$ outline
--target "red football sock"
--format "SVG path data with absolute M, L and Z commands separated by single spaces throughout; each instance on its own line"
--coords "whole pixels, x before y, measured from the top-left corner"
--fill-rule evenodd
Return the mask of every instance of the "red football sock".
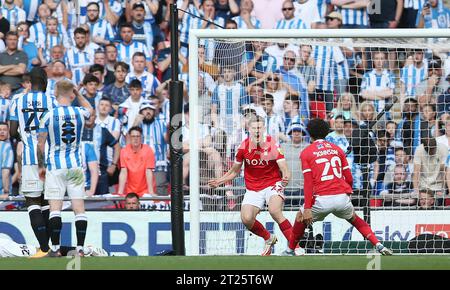
M 374 245 L 376 245 L 379 241 L 368 224 L 363 220 L 359 217 L 357 215 L 355 219 L 352 223 L 353 226 L 367 239 Z
M 286 238 L 289 241 L 291 234 L 292 230 L 292 226 L 288 219 L 286 219 L 278 225 L 283 234 Z
M 265 239 L 263 240 L 268 240 L 270 237 L 270 232 L 257 220 L 256 219 L 250 231 L 256 235 L 261 237 Z
M 302 222 L 295 221 L 294 225 L 292 228 L 292 232 L 291 237 L 289 240 L 289 248 L 294 251 L 298 243 L 303 236 L 306 228 L 306 225 Z

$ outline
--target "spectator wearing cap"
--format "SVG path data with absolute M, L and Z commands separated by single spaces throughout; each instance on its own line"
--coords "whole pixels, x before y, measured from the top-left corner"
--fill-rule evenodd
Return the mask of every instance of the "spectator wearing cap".
M 152 3 L 153 1 L 136 1 L 132 4 L 131 9 L 127 8 L 126 13 L 126 18 L 129 23 L 131 23 L 134 33 L 133 40 L 145 44 L 148 48 L 153 47 L 158 51 L 164 47 L 164 37 L 159 27 L 154 20 L 148 20 L 148 16 L 153 16 L 158 9 L 159 3 Z M 152 6 L 156 5 L 156 11 L 149 11 L 148 6 Z
M 119 105 L 118 112 L 118 117 L 122 125 L 122 131 L 121 146 L 124 147 L 127 142 L 127 135 L 129 128 L 131 128 L 137 115 L 139 114 L 139 110 L 140 106 L 145 100 L 142 96 L 142 83 L 136 79 L 131 81 L 128 87 L 130 95 L 124 102 Z
M 420 11 L 420 8 L 417 14 L 416 26 L 417 28 L 440 29 L 445 29 L 450 27 L 450 10 L 444 4 L 442 0 L 428 0 L 428 5 L 424 5 Z
M 287 135 L 290 137 L 287 142 L 281 143 L 281 147 L 283 151 L 288 167 L 291 173 L 291 178 L 287 187 L 285 191 L 286 196 L 298 197 L 304 194 L 302 189 L 304 184 L 302 171 L 301 170 L 301 162 L 299 158 L 301 152 L 309 145 L 306 139 L 307 135 L 306 131 L 304 127 L 301 123 L 293 123 L 287 131 Z M 285 205 L 298 206 L 300 205 L 300 199 L 293 199 L 291 200 L 287 200 Z
M 359 0 L 351 2 L 347 0 L 331 0 L 331 4 L 335 6 L 341 15 L 341 20 L 343 25 L 342 28 L 347 29 L 363 29 L 369 27 L 369 19 L 367 11 L 368 1 L 366 0 Z M 330 16 L 331 14 L 327 15 Z
M 126 23 L 121 25 L 120 31 L 121 42 L 117 45 L 118 61 L 122 61 L 130 65 L 130 71 L 133 71 L 132 58 L 136 52 L 140 52 L 144 53 L 146 60 L 146 65 L 148 72 L 153 73 L 154 69 L 152 62 L 153 52 L 153 47 L 149 47 L 145 44 L 141 42 L 136 41 L 133 39 L 134 33 L 133 27 L 131 23 Z
M 401 70 L 400 75 L 400 91 L 401 101 L 408 97 L 416 97 L 416 91 L 417 85 L 426 79 L 428 75 L 427 67 L 427 63 L 424 59 L 424 54 L 423 49 L 413 49 L 413 55 L 409 56 L 404 66 Z
M 155 155 L 155 167 L 154 174 L 156 181 L 156 193 L 159 195 L 167 195 L 168 181 L 168 161 L 167 157 L 168 147 L 168 134 L 166 125 L 161 119 L 157 118 L 156 119 L 157 109 L 150 101 L 144 101 L 140 106 L 139 113 L 135 118 L 133 126 L 136 126 L 142 129 L 143 144 L 148 145 L 153 151 Z
M 9 31 L 6 35 L 6 50 L 0 54 L 0 81 L 10 84 L 11 88 L 13 92 L 20 89 L 22 87 L 20 86 L 22 75 L 26 72 L 26 68 L 28 63 L 28 57 L 24 51 L 18 50 L 18 36 L 17 32 L 13 31 Z
M 125 82 L 129 84 L 131 80 L 137 79 L 141 82 L 143 87 L 142 96 L 147 98 L 151 95 L 156 95 L 156 88 L 161 84 L 154 75 L 145 70 L 146 66 L 146 62 L 145 55 L 141 52 L 136 52 L 132 58 L 133 70 L 129 72 L 126 78 Z
M 155 159 L 153 151 L 148 145 L 142 143 L 142 129 L 139 127 L 131 127 L 128 133 L 130 141 L 125 148 L 121 150 L 120 157 L 120 169 L 118 193 L 120 195 L 124 195 L 134 191 L 139 197 L 146 196 L 156 196 L 155 191 L 156 191 L 153 172 L 155 165 Z
M 433 56 L 428 62 L 428 77 L 418 84 L 416 88 L 416 93 L 420 105 L 432 103 L 436 103 L 438 96 L 444 93 L 450 85 L 445 76 L 443 76 L 442 62 L 439 57 Z
M 87 6 L 87 22 L 86 22 L 89 27 L 91 32 L 91 40 L 101 46 L 109 44 L 114 40 L 115 36 L 113 28 L 111 24 L 105 19 L 100 17 L 100 7 L 98 3 L 94 2 L 90 2 Z

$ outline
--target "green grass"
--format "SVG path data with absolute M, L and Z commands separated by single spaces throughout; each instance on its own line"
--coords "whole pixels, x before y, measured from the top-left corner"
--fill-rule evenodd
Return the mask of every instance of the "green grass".
M 370 260 L 365 256 L 341 255 L 337 256 L 314 256 L 284 257 L 272 256 L 268 257 L 252 256 L 221 256 L 187 257 L 166 256 L 150 257 L 96 257 L 82 258 L 80 266 L 81 270 L 98 269 L 106 270 L 121 269 L 176 270 L 274 270 L 325 269 L 354 269 L 365 270 Z M 380 257 L 381 269 L 389 270 L 426 269 L 450 269 L 450 255 L 425 255 L 421 256 L 402 256 Z M 41 270 L 54 269 L 64 270 L 72 259 L 66 258 L 47 258 L 39 259 L 17 258 L 1 258 L 0 263 L 0 270 L 13 269 L 37 269 Z

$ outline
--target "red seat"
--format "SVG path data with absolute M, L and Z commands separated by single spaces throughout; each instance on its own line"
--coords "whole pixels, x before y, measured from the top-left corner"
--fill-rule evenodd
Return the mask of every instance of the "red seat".
M 310 101 L 310 117 L 311 119 L 314 118 L 326 119 L 326 106 L 324 101 Z
M 444 203 L 445 206 L 450 206 L 450 198 L 445 198 Z
M 370 207 L 381 207 L 383 204 L 383 199 L 375 198 L 374 199 L 370 199 Z

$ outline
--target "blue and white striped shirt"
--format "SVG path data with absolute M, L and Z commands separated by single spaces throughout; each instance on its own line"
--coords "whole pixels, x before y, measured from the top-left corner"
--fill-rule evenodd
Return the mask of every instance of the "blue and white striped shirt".
M 40 43 L 45 43 L 46 39 L 47 32 L 45 23 L 43 23 L 39 21 L 31 26 L 29 29 L 29 36 L 28 41 L 31 42 L 35 43 L 37 45 Z M 64 46 L 69 49 L 71 46 L 70 41 L 71 41 L 65 28 L 60 22 L 57 29 L 58 33 L 62 35 L 63 39 L 67 39 L 66 45 L 68 42 L 68 46 Z
M 284 133 L 285 132 L 284 123 L 282 117 L 276 114 L 271 115 L 273 116 L 267 116 L 265 119 L 266 133 L 271 136 L 278 142 L 279 142 L 278 134 L 280 133 Z
M 383 70 L 381 74 L 377 74 L 375 69 L 365 73 L 362 80 L 361 87 L 361 92 L 365 90 L 375 90 L 380 91 L 387 88 L 394 90 L 395 88 L 395 76 L 387 70 Z M 385 104 L 385 100 L 374 100 L 374 104 L 377 112 L 383 111 Z
M 167 171 L 167 151 L 168 145 L 165 140 L 164 136 L 167 130 L 165 123 L 159 119 L 155 117 L 154 121 L 149 124 L 142 122 L 141 127 L 143 131 L 142 138 L 143 136 L 143 143 L 148 145 L 153 150 L 155 157 L 155 171 Z
M 55 97 L 56 99 L 55 93 L 56 83 L 61 80 L 65 80 L 70 81 L 72 82 L 73 81 L 65 77 L 62 78 L 57 80 L 58 79 L 50 78 L 49 78 L 47 82 L 46 95 L 50 97 Z
M 131 41 L 128 45 L 122 42 L 117 46 L 118 56 L 118 61 L 122 61 L 129 64 L 130 68 L 130 71 L 134 71 L 134 68 L 132 64 L 132 58 L 135 52 L 140 52 L 144 53 L 145 56 L 147 61 L 151 61 L 151 60 L 153 56 L 153 51 L 149 49 L 146 45 L 140 42 L 135 41 Z
M 108 22 L 104 19 L 99 19 L 94 23 L 92 23 L 88 21 L 87 24 L 89 26 L 91 34 L 90 35 L 92 40 L 96 36 L 106 40 L 110 41 L 114 40 L 115 36 L 114 31 L 110 23 Z
M 26 14 L 24 10 L 19 7 L 15 5 L 10 9 L 6 8 L 5 6 L 1 7 L 1 14 L 9 21 L 10 25 L 16 27 L 19 22 L 26 21 Z
M 9 109 L 11 101 L 9 99 L 5 99 L 0 97 L 0 122 L 6 122 L 8 119 L 9 121 Z
M 13 156 L 14 156 L 12 147 L 8 139 L 4 141 L 0 141 L 0 161 L 1 169 L 12 169 L 14 164 L 14 160 Z M 12 190 L 12 177 L 10 173 L 9 180 L 9 192 L 13 191 Z M 0 193 L 3 194 L 4 187 L 2 183 L 2 178 L 0 178 Z
M 50 170 L 78 168 L 82 168 L 82 160 L 80 146 L 85 120 L 90 117 L 90 113 L 85 109 L 80 107 L 64 106 L 59 106 L 45 114 L 40 123 L 39 128 L 39 132 L 47 132 L 48 134 L 47 141 L 49 145 L 47 156 L 47 169 Z
M 319 15 L 321 19 L 324 19 L 326 15 L 327 9 L 328 4 L 331 4 L 331 0 L 317 0 L 317 5 L 319 13 Z
M 17 97 L 12 100 L 10 108 L 10 120 L 19 122 L 19 130 L 23 144 L 22 165 L 38 165 L 37 154 L 37 132 L 39 128 L 39 123 L 45 113 L 58 106 L 55 98 L 44 94 L 46 93 L 33 91 Z
M 404 8 L 412 8 L 416 10 L 421 10 L 426 0 L 404 0 Z
M 23 9 L 26 13 L 26 20 L 32 22 L 36 20 L 37 18 L 38 7 L 41 5 L 42 1 L 43 0 L 23 0 Z
M 406 96 L 410 96 L 414 97 L 416 94 L 416 87 L 423 81 L 428 77 L 428 66 L 426 62 L 424 62 L 424 64 L 421 68 L 417 68 L 414 64 L 411 64 L 402 68 L 401 71 L 401 76 L 400 80 L 404 85 L 406 90 L 405 91 Z
M 111 116 L 107 116 L 102 122 L 97 115 L 97 117 L 95 121 L 96 127 L 98 126 L 106 128 L 109 132 L 113 137 L 115 132 L 116 133 L 120 135 L 121 125 L 119 120 Z M 108 165 L 112 164 L 113 159 L 113 155 L 114 151 L 113 148 L 109 147 L 107 149 L 107 155 Z M 98 138 L 94 129 L 94 144 L 99 141 L 98 140 L 95 139 Z
M 103 0 L 79 0 L 79 9 L 80 13 L 79 18 L 79 23 L 84 25 L 87 21 L 87 8 L 88 4 L 92 2 L 96 2 L 99 6 L 99 18 L 105 18 L 106 14 L 106 12 L 104 8 L 104 5 Z M 117 16 L 121 16 L 122 14 L 122 6 L 120 1 L 114 0 L 109 0 L 109 5 L 111 9 Z
M 72 47 L 66 52 L 65 57 L 65 62 L 69 70 L 73 71 L 72 82 L 77 85 L 81 83 L 85 75 L 84 70 L 83 72 L 83 67 L 93 65 L 94 53 L 86 47 L 82 50 L 80 50 L 76 47 Z
M 142 86 L 143 90 L 141 95 L 144 97 L 147 97 L 151 95 L 155 95 L 156 93 L 156 89 L 160 84 L 160 83 L 154 75 L 146 71 L 143 72 L 141 76 L 136 76 L 135 72 L 131 71 L 127 76 L 125 82 L 129 84 L 132 80 L 137 79 L 142 83 Z
M 275 29 L 306 29 L 310 28 L 306 23 L 299 18 L 297 17 L 293 17 L 292 19 L 288 20 L 284 19 L 278 20 L 275 26 Z
M 341 8 L 339 9 L 338 9 L 342 16 L 342 24 L 345 25 L 353 25 L 368 26 L 369 24 L 369 19 L 368 14 L 366 8 L 356 9 L 345 8 Z
M 241 16 L 237 16 L 232 18 L 237 24 L 237 28 L 240 29 L 249 29 L 247 26 L 247 25 L 243 19 L 242 20 Z M 251 15 L 250 21 L 255 28 L 256 29 L 260 29 L 261 27 L 261 22 L 256 17 L 252 16 Z
M 335 77 L 334 64 L 335 63 L 341 64 L 345 59 L 339 47 L 325 46 L 315 46 L 314 49 L 313 54 L 316 65 L 316 88 L 320 90 L 329 91 L 334 91 L 334 81 Z
M 191 15 L 190 14 L 200 17 L 202 16 L 200 12 L 194 5 L 195 4 L 189 4 L 186 10 L 191 14 L 184 13 L 182 20 L 179 25 L 178 29 L 180 34 L 179 38 L 181 43 L 186 43 L 186 45 L 189 41 L 189 30 L 193 28 L 195 26 L 194 22 L 197 23 L 195 17 Z M 181 8 L 184 0 L 177 0 L 177 5 L 180 9 Z

